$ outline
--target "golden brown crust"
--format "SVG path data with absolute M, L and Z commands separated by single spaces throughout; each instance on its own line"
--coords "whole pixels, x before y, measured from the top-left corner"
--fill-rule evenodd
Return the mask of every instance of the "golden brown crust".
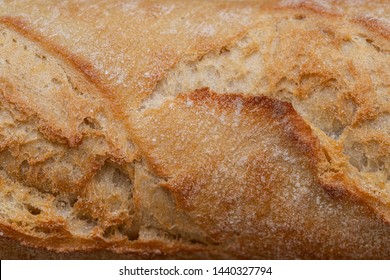
M 49 40 L 40 34 L 34 31 L 29 24 L 19 17 L 0 17 L 0 23 L 1 23 L 21 34 L 27 38 L 33 41 L 39 42 L 40 46 L 47 51 L 51 53 L 60 57 L 60 59 L 64 60 L 71 65 L 83 75 L 84 75 L 87 80 L 93 84 L 109 99 L 111 95 L 112 90 L 105 86 L 99 76 L 93 65 L 84 59 L 75 55 L 65 48 Z
M 25 0 L 10 2 L 0 9 L 0 202 L 0 232 L 28 246 L 44 248 L 64 253 L 44 253 L 38 249 L 25 255 L 18 249 L 19 258 L 58 258 L 286 258 L 390 258 L 389 162 L 388 97 L 389 89 L 387 65 L 389 49 L 388 6 L 385 0 L 351 6 L 349 1 L 248 1 L 233 2 L 211 1 L 188 3 L 180 1 L 96 1 L 94 6 L 78 1 L 55 2 Z M 0 257 L 7 257 L 10 249 L 2 247 Z M 372 58 L 371 64 L 358 55 L 363 53 Z M 9 241 L 3 238 L 0 242 L 6 247 Z
M 200 239 L 222 246 L 228 251 L 233 251 L 237 257 L 248 257 L 248 251 L 253 258 L 289 258 L 288 252 L 284 254 L 278 251 L 291 247 L 303 257 L 316 258 L 324 253 L 326 236 L 333 233 L 324 231 L 323 227 L 330 223 L 336 228 L 340 227 L 339 223 L 349 223 L 347 219 L 359 219 L 367 215 L 376 217 L 367 204 L 365 195 L 347 187 L 348 181 L 339 174 L 325 180 L 321 178 L 328 171 L 321 167 L 326 159 L 318 140 L 313 134 L 310 128 L 297 114 L 290 104 L 260 96 L 246 96 L 235 94 L 216 94 L 205 88 L 186 95 L 179 95 L 174 101 L 166 103 L 158 109 L 151 109 L 145 113 L 144 120 L 139 120 L 138 127 L 153 127 L 150 138 L 146 135 L 141 134 L 142 146 L 147 148 L 146 157 L 152 170 L 168 178 L 161 186 L 167 189 L 173 196 L 177 210 L 189 216 L 187 220 L 196 225 L 204 235 Z M 330 258 L 342 258 L 349 254 L 344 247 L 349 237 L 351 228 L 345 227 L 343 233 L 338 237 L 341 244 L 332 239 L 334 253 L 326 252 Z M 320 211 L 316 207 L 326 208 L 335 201 L 347 216 L 317 216 Z M 270 243 L 259 244 L 258 235 L 264 228 L 288 239 L 271 238 Z M 292 240 L 290 235 L 297 235 L 299 231 L 311 233 L 302 240 Z M 305 207 L 286 201 L 283 194 L 287 195 L 292 200 L 304 199 Z M 180 220 L 175 220 L 171 226 L 176 225 L 184 235 L 185 226 L 180 224 Z M 311 252 L 306 255 L 307 245 L 319 241 L 315 248 L 311 245 Z M 213 130 L 220 131 L 218 137 L 211 137 Z M 238 125 L 234 129 L 234 117 L 240 118 Z M 163 135 L 171 135 L 174 142 L 168 141 Z M 369 228 L 383 227 L 378 219 L 376 225 Z M 285 218 L 294 220 L 294 226 L 290 225 Z M 213 150 L 212 158 L 208 156 L 209 149 Z M 291 166 L 300 165 L 299 172 Z M 198 143 L 208 143 L 204 147 Z M 289 213 L 287 218 L 281 213 Z M 277 229 L 279 222 L 282 229 Z M 150 125 L 158 121 L 158 125 Z M 320 203 L 324 199 L 327 203 Z M 272 246 L 279 249 L 272 250 Z M 272 131 L 272 135 L 266 134 Z
M 327 1 L 305 0 L 291 1 L 288 0 L 284 1 L 276 1 L 276 9 L 290 9 L 299 13 L 299 11 L 309 11 L 320 14 L 327 17 L 348 17 L 351 21 L 362 25 L 374 32 L 388 39 L 390 34 L 389 20 L 386 16 L 390 8 L 388 4 L 385 0 L 379 1 L 362 1 L 357 5 L 354 3 L 346 1 L 339 1 L 335 0 Z

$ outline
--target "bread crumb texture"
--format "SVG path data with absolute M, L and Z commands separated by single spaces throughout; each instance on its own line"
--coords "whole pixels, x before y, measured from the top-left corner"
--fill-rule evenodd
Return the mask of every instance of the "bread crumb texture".
M 172 1 L 24 1 L 0 1 L 0 258 L 133 258 L 386 259 L 390 258 L 390 7 L 388 1 L 332 1 Z

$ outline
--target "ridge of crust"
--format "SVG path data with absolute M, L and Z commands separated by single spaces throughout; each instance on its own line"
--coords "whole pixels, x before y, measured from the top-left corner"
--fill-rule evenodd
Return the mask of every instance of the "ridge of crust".
M 1 21 L 26 36 L 40 42 L 49 50 L 60 56 L 69 62 L 78 70 L 85 75 L 87 79 L 101 89 L 103 94 L 107 93 L 108 98 L 111 98 L 111 90 L 105 87 L 97 75 L 89 64 L 80 60 L 73 55 L 69 54 L 55 46 L 51 46 L 46 42 L 43 44 L 42 42 L 43 38 L 33 34 L 23 22 L 23 20 L 12 18 L 3 18 Z M 228 94 L 222 95 L 210 92 L 206 89 L 196 90 L 194 96 L 190 95 L 190 99 L 194 98 L 192 101 L 199 104 L 208 100 L 213 94 L 221 97 L 215 97 L 220 106 L 231 106 L 230 103 L 238 100 L 244 100 L 245 106 L 263 106 L 268 107 L 267 102 L 261 101 L 262 98 L 247 100 L 238 94 L 229 96 Z M 307 135 L 305 131 L 302 135 L 297 134 L 293 128 L 292 132 L 287 126 L 285 133 L 303 149 L 302 151 L 306 152 L 315 151 L 316 156 L 309 159 L 318 170 L 320 163 L 324 163 L 324 156 L 318 146 L 312 143 L 308 136 L 311 132 Z M 345 182 L 342 184 L 332 184 L 332 182 L 325 180 L 322 185 L 333 196 L 337 198 L 346 196 L 352 199 L 359 199 L 366 202 L 368 198 L 352 185 Z M 290 109 L 294 110 L 291 105 L 280 105 L 280 108 L 276 108 L 276 113 L 280 112 L 290 114 Z M 342 181 L 345 180 L 340 174 L 338 179 Z M 384 221 L 389 221 L 389 215 Z M 294 111 L 296 115 L 299 119 L 299 115 Z M 374 204 L 374 201 L 369 202 Z
M 157 86 L 154 93 L 149 98 L 144 100 L 144 104 L 141 113 L 150 108 L 158 108 L 165 102 L 169 102 L 179 94 L 183 92 L 190 92 L 195 89 L 204 86 L 210 87 L 214 90 L 220 93 L 243 92 L 246 94 L 253 94 L 254 91 L 248 86 L 256 83 L 257 87 L 262 93 L 284 100 L 290 101 L 294 98 L 287 95 L 292 92 L 288 92 L 283 96 L 283 92 L 278 96 L 278 84 L 270 86 L 265 82 L 263 82 L 261 75 L 265 75 L 267 68 L 262 70 L 264 64 L 267 66 L 262 55 L 260 43 L 255 42 L 255 44 L 248 39 L 243 42 L 239 40 L 221 49 L 219 53 L 216 51 L 196 60 L 183 61 L 183 63 L 175 68 L 168 74 L 166 79 L 161 80 Z M 358 182 L 358 176 L 354 177 L 358 172 L 364 173 L 366 171 L 360 169 L 355 162 L 347 162 L 354 156 L 351 151 L 347 150 L 347 147 L 341 148 L 345 139 L 345 135 L 350 136 L 354 133 L 346 133 L 339 139 L 338 130 L 333 136 L 332 134 L 324 135 L 320 129 L 325 131 L 325 128 L 316 129 L 320 126 L 309 119 L 313 129 L 322 142 L 325 158 L 326 158 L 319 167 L 324 174 L 318 173 L 321 178 L 324 187 L 336 197 L 343 192 L 343 189 L 348 188 L 350 193 L 354 193 L 358 196 L 364 198 L 383 219 L 388 222 L 390 221 L 390 210 L 387 209 L 388 201 L 385 194 L 381 197 L 372 186 L 367 187 L 367 190 L 363 190 L 364 182 Z M 354 79 L 359 79 L 355 85 L 355 89 L 343 89 L 341 92 L 346 100 L 341 106 L 341 114 L 347 115 L 351 112 L 351 124 L 342 124 L 346 127 L 350 127 L 356 129 L 366 120 L 374 119 L 381 114 L 385 115 L 389 108 L 385 103 L 381 103 L 382 109 L 375 111 L 374 103 L 370 103 L 371 99 L 363 96 L 366 91 L 370 94 L 372 92 L 380 97 L 381 92 L 376 90 L 376 84 L 371 81 L 366 73 L 360 73 L 355 67 L 350 57 L 348 57 L 348 67 Z M 346 18 L 339 14 L 333 13 L 326 13 L 326 16 L 330 16 L 343 19 L 356 27 L 352 34 L 359 31 L 364 33 L 360 34 L 362 41 L 373 47 L 377 53 L 387 56 L 388 49 L 376 46 L 376 40 L 380 41 L 382 35 L 380 29 L 376 30 L 371 30 L 364 31 L 364 29 L 356 25 L 354 16 Z M 318 72 L 320 76 L 323 75 L 317 85 L 320 94 L 321 87 L 327 83 L 337 83 L 337 73 L 327 73 L 325 69 L 324 72 Z M 326 58 L 319 56 L 311 61 L 309 56 L 308 61 L 316 65 L 311 70 L 309 62 L 307 68 L 303 69 L 304 72 L 300 78 L 309 80 L 314 77 L 310 77 L 310 71 L 314 71 L 313 76 L 319 71 L 314 69 L 319 63 L 318 58 L 323 58 L 326 62 Z M 311 87 L 307 93 L 302 85 L 303 90 L 294 105 L 299 105 L 300 101 L 304 100 L 306 95 L 312 95 Z M 239 66 L 229 68 L 228 63 L 235 66 L 237 55 L 237 49 L 239 51 L 245 67 Z M 325 12 L 317 7 L 308 10 L 309 6 L 305 4 L 301 8 L 310 12 L 321 15 Z M 307 104 L 303 103 L 301 108 L 297 109 L 301 115 L 306 115 L 304 119 L 308 120 L 308 113 L 304 109 Z M 279 7 L 280 10 L 287 10 L 300 11 L 300 6 L 295 7 Z M 255 72 L 258 80 L 242 78 L 246 74 L 250 75 Z M 336 99 L 340 101 L 339 95 L 336 84 L 332 102 Z M 324 37 L 328 36 L 339 36 L 339 34 L 327 34 L 326 28 L 323 29 Z M 385 136 L 379 139 L 383 145 L 386 145 Z M 261 30 L 258 25 L 247 31 L 249 33 L 257 28 Z M 296 87 L 300 81 L 294 80 L 294 74 L 291 74 Z M 386 163 L 383 163 L 378 169 L 383 168 L 386 172 Z M 233 84 L 233 91 L 228 88 L 229 81 Z M 340 81 L 340 83 L 349 83 L 347 79 Z M 337 54 L 343 48 L 338 45 Z M 280 80 L 281 87 L 287 81 Z M 271 89 L 265 93 L 263 89 L 267 87 Z M 364 67 L 364 71 L 375 71 L 370 68 L 366 69 Z M 292 87 L 287 85 L 285 90 L 291 90 Z M 384 101 L 386 92 L 382 92 L 383 99 Z M 255 57 L 257 64 L 253 63 L 253 57 Z M 345 87 L 354 86 L 353 82 Z M 329 108 L 322 106 L 323 109 L 329 111 Z M 248 62 L 252 62 L 250 66 L 244 64 Z M 270 47 L 274 46 L 273 42 L 278 40 L 274 39 Z M 384 182 L 379 182 L 386 185 L 386 177 Z M 231 53 L 231 57 L 225 59 Z M 351 180 L 352 176 L 357 180 Z M 358 92 L 355 97 L 354 91 Z M 190 82 L 185 81 L 187 77 Z M 328 139 L 328 136 L 333 138 L 335 139 Z M 213 61 L 216 67 L 211 64 Z M 317 109 L 322 109 L 319 105 Z M 373 181 L 372 185 L 378 181 Z M 334 120 L 338 121 L 337 116 Z M 342 135 L 343 130 L 339 131 Z M 262 30 L 265 34 L 266 30 Z M 328 88 L 332 88 L 331 84 Z M 297 61 L 300 59 L 297 56 Z M 364 104 L 367 99 L 367 104 Z M 328 121 L 331 123 L 332 119 Z M 348 93 L 344 94 L 347 90 Z M 357 109 L 360 111 L 355 112 Z
M 24 36 L 29 39 L 40 44 L 41 47 L 47 51 L 57 56 L 68 63 L 72 66 L 78 71 L 83 74 L 87 81 L 95 85 L 101 92 L 105 97 L 112 101 L 113 94 L 113 90 L 103 83 L 99 76 L 92 65 L 92 64 L 70 52 L 39 34 L 29 27 L 22 17 L 17 17 L 3 16 L 5 17 L 0 17 L 0 23 L 4 24 L 8 27 Z
M 37 254 L 42 255 L 41 259 L 90 259 L 162 259 L 179 259 L 191 259 L 197 258 L 202 259 L 206 258 L 215 259 L 229 258 L 221 252 L 210 250 L 205 250 L 205 248 L 196 244 L 185 244 L 178 242 L 173 242 L 169 244 L 160 240 L 150 241 L 116 242 L 107 242 L 101 239 L 84 239 L 68 237 L 42 239 L 23 234 L 8 227 L 0 224 L 0 230 L 3 234 L 0 241 L 1 253 L 2 259 L 13 259 L 14 255 L 18 255 L 17 259 L 20 259 L 20 252 L 15 254 L 15 248 L 23 250 L 25 255 L 32 255 L 28 258 L 37 258 Z M 63 247 L 59 247 L 58 244 L 63 244 Z
M 239 103 L 241 114 L 255 114 L 263 110 L 271 112 L 272 118 L 277 120 L 281 127 L 285 136 L 299 149 L 302 154 L 308 155 L 311 168 L 315 171 L 320 184 L 329 195 L 335 198 L 346 197 L 355 201 L 364 202 L 374 210 L 377 210 L 379 205 L 373 205 L 374 200 L 367 196 L 365 192 L 361 191 L 359 187 L 342 172 L 335 172 L 332 167 L 318 138 L 313 133 L 312 129 L 302 118 L 293 107 L 291 103 L 263 95 L 247 95 L 240 93 L 217 93 L 206 87 L 191 91 L 193 92 L 178 95 L 176 101 L 190 103 L 196 106 L 208 106 L 212 107 L 217 106 L 218 110 L 236 110 Z M 152 164 L 154 170 L 164 176 L 169 175 L 158 168 L 156 164 Z M 384 221 L 390 223 L 390 217 L 382 212 Z M 146 157 L 149 161 L 153 161 L 150 157 Z M 328 177 L 323 175 L 331 173 Z M 168 187 L 172 191 L 176 190 Z
M 131 163 L 138 157 L 135 148 L 123 133 L 121 120 L 115 117 L 115 110 L 109 110 L 111 98 L 96 86 L 96 82 L 88 79 L 88 72 L 75 66 L 77 58 L 72 62 L 72 55 L 67 56 L 58 48 L 26 29 L 23 23 L 11 18 L 0 18 L 0 26 L 6 39 L 0 43 L 6 58 L 11 43 L 15 51 L 24 51 L 21 56 L 14 56 L 18 66 L 23 67 L 21 60 L 36 59 L 42 62 L 37 72 L 31 71 L 31 77 L 40 77 L 41 73 L 57 86 L 53 91 L 60 89 L 69 94 L 64 115 L 70 119 L 80 113 L 81 117 L 69 133 L 61 133 L 55 121 L 41 112 L 34 112 L 33 106 L 29 103 L 18 102 L 14 89 L 24 82 L 16 83 L 1 79 L 0 84 L 1 121 L 2 129 L 6 127 L 4 136 L 9 136 L 1 138 L 1 176 L 0 189 L 4 198 L 11 198 L 2 204 L 0 230 L 6 236 L 19 240 L 22 244 L 60 251 L 88 250 L 94 248 L 105 248 L 118 243 L 118 234 L 124 239 L 133 239 L 133 214 L 131 194 L 132 190 L 131 177 Z M 64 71 L 63 81 L 55 80 L 49 70 L 52 64 Z M 45 196 L 46 201 L 31 200 L 30 190 Z M 0 75 L 7 77 L 10 72 L 4 66 L 11 67 L 11 63 L 5 59 Z M 62 107 L 57 103 L 45 103 L 46 109 L 51 105 L 56 110 L 63 113 Z M 77 101 L 88 99 L 90 107 L 83 106 L 81 111 Z M 111 193 L 103 190 L 101 184 L 106 184 L 107 190 L 111 186 L 115 188 Z M 96 194 L 101 195 L 100 202 L 93 198 Z M 117 229 L 125 222 L 129 228 Z M 12 133 L 15 127 L 24 131 Z M 72 81 L 74 73 L 81 76 Z M 43 90 L 46 99 L 51 96 Z M 19 94 L 30 93 L 24 89 Z M 12 206 L 19 207 L 12 210 Z M 100 240 L 101 245 L 95 241 Z M 30 130 L 34 132 L 29 135 Z
M 238 257 L 252 256 L 290 258 L 295 255 L 263 253 L 260 236 L 278 232 L 275 243 L 263 246 L 277 246 L 281 251 L 284 246 L 296 247 L 297 252 L 306 247 L 289 235 L 303 231 L 304 242 L 318 242 L 318 252 L 306 257 L 321 256 L 321 250 L 329 250 L 327 237 L 341 230 L 351 232 L 356 229 L 344 225 L 352 222 L 357 229 L 356 237 L 365 230 L 364 225 L 372 223 L 373 229 L 382 233 L 375 250 L 385 242 L 389 224 L 383 217 L 377 216 L 371 203 L 358 187 L 341 173 L 333 173 L 322 146 L 310 127 L 289 103 L 268 97 L 239 94 L 217 93 L 205 87 L 186 93 L 179 94 L 175 99 L 163 103 L 160 107 L 147 109 L 139 120 L 137 131 L 148 168 L 158 176 L 163 176 L 167 179 L 156 186 L 171 192 L 176 207 L 175 212 L 186 213 L 187 219 L 183 225 L 179 219 L 171 221 L 162 218 L 161 208 L 157 205 L 158 212 L 152 213 L 168 228 L 175 228 L 183 233 L 190 227 L 200 227 L 196 232 L 204 234 L 199 238 L 207 244 L 215 244 Z M 343 253 L 341 248 L 345 245 L 336 243 L 334 251 L 325 253 L 340 258 L 354 252 Z M 142 127 L 154 127 L 144 134 Z M 284 212 L 289 214 L 295 222 L 289 221 Z M 303 228 L 311 228 L 308 232 L 296 225 L 302 223 Z M 327 228 L 328 223 L 337 230 L 333 231 Z M 343 233 L 342 239 L 347 240 L 348 233 Z M 165 139 L 168 134 L 175 142 Z M 350 246 L 359 242 L 349 240 Z M 277 240 L 284 235 L 286 240 Z M 328 178 L 324 173 L 332 173 Z M 207 147 L 200 145 L 207 142 Z M 365 221 L 356 223 L 361 218 Z M 159 125 L 153 124 L 156 119 Z
M 338 9 L 331 5 L 327 7 L 323 5 L 324 3 L 319 1 L 313 0 L 306 0 L 290 1 L 281 1 L 272 7 L 278 10 L 293 10 L 297 11 L 301 10 L 316 13 L 324 16 L 333 17 L 344 17 L 343 11 L 342 9 L 346 7 Z M 365 27 L 386 39 L 390 38 L 390 25 L 386 24 L 382 21 L 372 16 L 365 16 L 360 13 L 358 13 L 351 16 L 347 16 L 351 22 L 353 22 Z

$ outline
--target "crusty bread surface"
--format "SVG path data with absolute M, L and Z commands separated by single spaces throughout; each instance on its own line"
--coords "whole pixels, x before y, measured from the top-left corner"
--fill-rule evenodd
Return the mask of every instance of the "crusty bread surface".
M 341 0 L 243 1 L 138 1 L 116 0 L 108 1 L 0 0 L 0 259 L 7 259 L 287 259 L 390 259 L 390 3 L 386 0 L 364 1 Z

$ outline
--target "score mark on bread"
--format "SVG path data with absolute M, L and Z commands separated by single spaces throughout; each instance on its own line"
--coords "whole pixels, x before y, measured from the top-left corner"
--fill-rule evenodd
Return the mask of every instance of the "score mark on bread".
M 388 258 L 390 254 L 390 174 L 389 39 L 386 18 L 371 5 L 367 11 L 365 3 L 350 7 L 346 1 L 329 2 L 325 7 L 319 1 L 283 1 L 276 3 L 203 1 L 192 7 L 181 1 L 168 1 L 165 6 L 157 1 L 138 1 L 125 5 L 124 1 L 97 1 L 92 12 L 86 2 L 68 1 L 50 10 L 47 1 L 28 0 L 0 6 L 0 231 L 5 234 L 1 238 L 12 238 L 29 247 L 37 247 L 35 256 L 55 251 L 70 257 L 78 251 L 107 250 L 95 256 L 142 258 Z M 389 8 L 385 2 L 377 0 L 377 4 L 386 12 Z M 0 255 L 7 257 L 13 249 L 3 248 Z M 368 12 L 378 20 L 373 21 L 361 15 Z

